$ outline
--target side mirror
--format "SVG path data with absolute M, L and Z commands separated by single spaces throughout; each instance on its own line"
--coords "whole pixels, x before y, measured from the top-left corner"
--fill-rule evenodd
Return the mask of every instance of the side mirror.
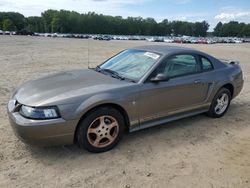
M 170 79 L 164 74 L 160 73 L 156 75 L 157 76 L 150 79 L 151 82 L 156 82 L 167 81 Z

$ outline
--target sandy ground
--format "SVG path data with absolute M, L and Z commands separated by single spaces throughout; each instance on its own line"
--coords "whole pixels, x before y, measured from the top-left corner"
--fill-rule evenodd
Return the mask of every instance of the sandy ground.
M 6 112 L 6 104 L 13 89 L 25 81 L 63 70 L 87 68 L 87 40 L 51 38 L 8 36 L 0 36 L 0 187 L 107 187 L 242 187 L 250 187 L 250 61 L 250 44 L 226 44 L 204 45 L 182 45 L 199 49 L 217 57 L 240 60 L 244 73 L 245 84 L 242 92 L 233 102 L 227 114 L 222 119 L 211 119 L 203 115 L 188 118 L 164 125 L 144 130 L 126 135 L 119 145 L 110 152 L 98 154 L 92 154 L 79 149 L 75 146 L 64 146 L 48 148 L 35 148 L 24 144 L 16 138 L 9 124 Z M 101 62 L 122 49 L 133 46 L 153 44 L 147 42 L 125 41 L 90 41 L 90 59 L 91 65 Z

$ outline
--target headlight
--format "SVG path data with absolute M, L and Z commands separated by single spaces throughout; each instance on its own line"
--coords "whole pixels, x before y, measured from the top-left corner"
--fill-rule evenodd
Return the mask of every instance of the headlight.
M 20 114 L 24 116 L 25 117 L 33 119 L 51 119 L 58 118 L 60 117 L 58 108 L 56 107 L 31 107 L 23 105 L 22 105 L 20 109 Z

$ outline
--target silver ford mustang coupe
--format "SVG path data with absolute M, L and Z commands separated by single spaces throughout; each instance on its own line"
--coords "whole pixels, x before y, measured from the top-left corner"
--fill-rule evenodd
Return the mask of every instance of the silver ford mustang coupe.
M 7 107 L 10 122 L 18 137 L 25 142 L 36 145 L 62 145 L 76 143 L 81 147 L 91 152 L 103 152 L 111 149 L 119 143 L 125 131 L 130 132 L 165 123 L 182 118 L 202 113 L 206 113 L 210 117 L 218 118 L 223 116 L 228 109 L 231 100 L 239 94 L 243 86 L 243 74 L 238 62 L 228 62 L 220 60 L 202 52 L 186 48 L 156 45 L 131 48 L 119 53 L 94 69 L 83 69 L 64 72 L 27 82 L 16 89 Z

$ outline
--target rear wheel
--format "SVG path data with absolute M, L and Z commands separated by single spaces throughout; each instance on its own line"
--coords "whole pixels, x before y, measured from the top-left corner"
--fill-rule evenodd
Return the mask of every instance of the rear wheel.
M 124 129 L 124 119 L 119 111 L 111 107 L 102 107 L 87 114 L 85 118 L 81 121 L 76 134 L 77 140 L 80 147 L 85 149 L 91 152 L 95 152 L 95 153 L 107 151 L 111 149 L 116 146 L 123 135 Z
M 226 88 L 221 88 L 217 93 L 214 98 L 210 106 L 209 112 L 207 114 L 211 117 L 218 118 L 223 116 L 227 111 L 230 105 L 231 99 L 231 95 L 230 91 Z

